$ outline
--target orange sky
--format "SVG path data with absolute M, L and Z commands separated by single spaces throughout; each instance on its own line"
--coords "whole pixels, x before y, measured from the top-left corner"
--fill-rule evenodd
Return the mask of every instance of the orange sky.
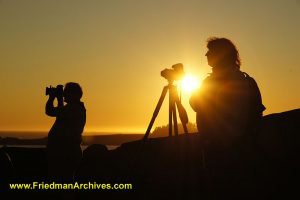
M 28 0 L 24 1 L 4 0 L 0 2 L 0 24 L 1 28 L 0 47 L 0 84 L 2 94 L 0 100 L 0 130 L 49 130 L 54 120 L 43 113 L 46 100 L 45 87 L 73 81 L 81 84 L 84 91 L 84 100 L 87 110 L 87 119 L 85 131 L 135 132 L 145 132 L 163 87 L 167 83 L 160 75 L 161 70 L 179 62 L 183 63 L 187 73 L 197 75 L 201 81 L 211 71 L 206 61 L 206 39 L 211 36 L 228 37 L 239 47 L 242 63 L 241 70 L 247 72 L 256 79 L 261 89 L 264 104 L 267 108 L 265 114 L 284 111 L 300 107 L 299 77 L 300 71 L 300 4 L 298 0 L 280 1 L 227 1 L 217 0 L 209 1 L 193 0 L 179 1 L 156 0 L 84 1 L 74 0 L 48 1 Z M 166 100 L 154 126 L 167 124 L 168 120 L 167 105 Z M 195 122 L 195 115 L 188 103 L 189 94 L 185 93 L 183 97 L 183 103 L 188 112 L 191 122 Z

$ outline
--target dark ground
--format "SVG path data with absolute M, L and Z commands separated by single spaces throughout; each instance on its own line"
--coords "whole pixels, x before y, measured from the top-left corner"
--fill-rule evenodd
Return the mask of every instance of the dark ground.
M 1 168 L 0 175 L 2 191 L 9 192 L 9 199 L 19 198 L 38 199 L 99 199 L 103 198 L 114 199 L 130 198 L 135 199 L 245 199 L 276 199 L 280 197 L 284 199 L 299 199 L 299 186 L 300 109 L 287 112 L 265 116 L 261 130 L 256 138 L 254 147 L 242 146 L 231 149 L 223 149 L 203 144 L 200 134 L 192 134 L 188 137 L 181 135 L 176 141 L 165 138 L 156 138 L 150 139 L 143 145 L 142 141 L 136 141 L 123 144 L 115 150 L 108 151 L 104 145 L 92 145 L 86 149 L 80 166 L 76 174 L 76 180 L 80 183 L 90 181 L 100 183 L 132 183 L 133 190 L 102 190 L 66 191 L 54 192 L 49 190 L 19 191 L 9 190 L 7 183 L 30 183 L 34 181 L 42 182 L 47 180 L 47 165 L 45 148 L 23 148 L 7 147 L 1 149 L 0 158 Z

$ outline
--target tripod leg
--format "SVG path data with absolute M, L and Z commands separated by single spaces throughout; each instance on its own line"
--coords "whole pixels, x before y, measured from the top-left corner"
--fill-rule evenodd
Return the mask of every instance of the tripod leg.
M 180 120 L 181 120 L 185 134 L 188 134 L 187 124 L 188 122 L 188 117 L 187 113 L 185 109 L 181 103 L 178 96 L 177 90 L 178 89 L 174 88 L 174 95 L 175 107 L 177 106 L 178 111 Z
M 185 124 L 181 124 L 183 125 L 184 133 L 187 134 L 188 134 L 188 132 L 187 125 Z
M 173 114 L 174 128 L 174 133 L 175 137 L 178 137 L 178 125 L 177 121 L 176 108 L 174 103 L 173 106 L 174 104 L 173 109 Z
M 176 107 L 174 95 L 176 95 L 176 91 L 175 86 L 172 86 L 170 89 L 170 95 L 172 95 L 172 103 L 171 101 L 172 105 L 171 104 L 172 108 L 173 118 L 174 124 L 174 133 L 175 137 L 178 137 L 178 129 L 177 116 Z
M 170 86 L 169 89 L 169 139 L 173 138 L 172 137 L 172 127 L 173 127 L 172 123 L 172 119 L 173 105 L 173 101 L 174 103 L 172 96 L 172 86 Z
M 162 104 L 166 95 L 167 91 L 169 87 L 167 86 L 166 85 L 163 89 L 162 93 L 159 100 L 154 112 L 148 127 L 144 137 L 144 140 L 148 140 L 147 139 L 149 135 L 155 120 L 158 114 Z

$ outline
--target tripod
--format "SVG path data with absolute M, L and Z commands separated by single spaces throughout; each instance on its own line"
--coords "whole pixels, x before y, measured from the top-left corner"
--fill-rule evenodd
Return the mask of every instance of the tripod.
M 169 137 L 171 140 L 172 136 L 172 128 L 173 130 L 172 119 L 174 122 L 174 133 L 175 137 L 178 137 L 178 126 L 177 122 L 176 105 L 178 110 L 180 119 L 182 123 L 185 134 L 188 134 L 187 124 L 188 122 L 188 118 L 186 110 L 184 108 L 181 103 L 179 99 L 177 90 L 176 86 L 172 84 L 172 81 L 169 81 L 169 84 L 163 88 L 163 90 L 157 105 L 154 112 L 151 120 L 144 137 L 144 141 L 147 140 L 155 120 L 158 114 L 165 97 L 168 90 L 169 90 Z

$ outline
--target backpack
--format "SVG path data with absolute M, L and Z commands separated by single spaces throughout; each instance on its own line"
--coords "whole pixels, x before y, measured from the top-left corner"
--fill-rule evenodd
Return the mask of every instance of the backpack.
M 252 128 L 256 128 L 258 125 L 258 124 L 262 117 L 263 112 L 266 108 L 265 107 L 262 103 L 262 99 L 260 91 L 256 82 L 252 77 L 247 74 L 248 73 L 243 72 L 244 75 L 247 82 L 248 82 L 249 92 L 249 124 L 250 122 L 249 127 L 255 126 Z

